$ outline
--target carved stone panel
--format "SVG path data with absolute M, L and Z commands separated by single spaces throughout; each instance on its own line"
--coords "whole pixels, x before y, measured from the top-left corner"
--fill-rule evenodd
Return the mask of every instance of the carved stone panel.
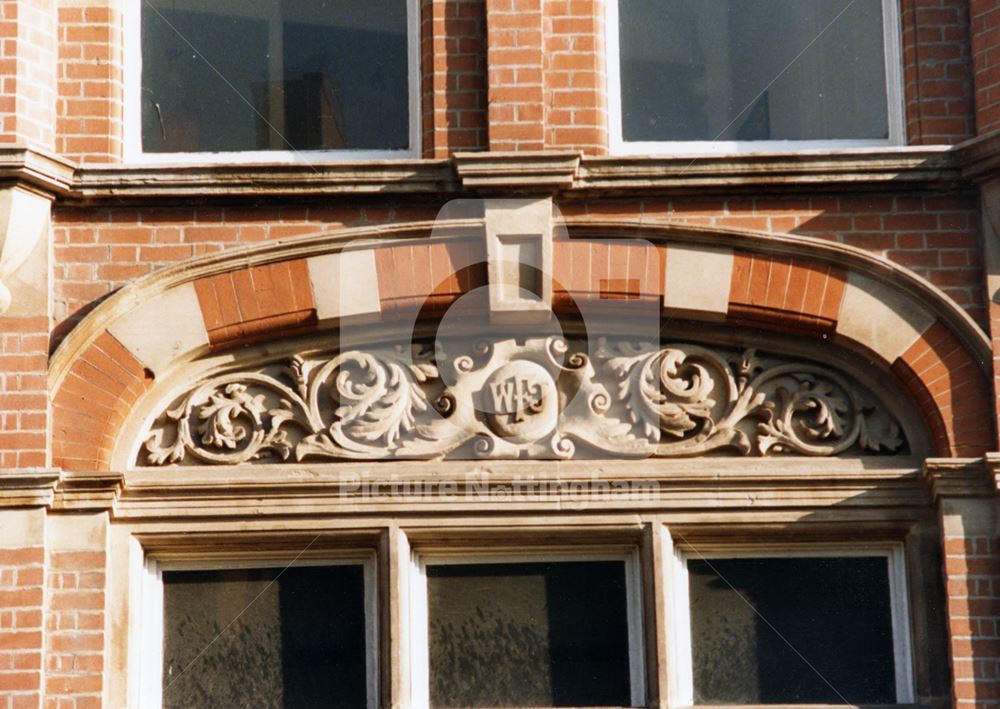
M 711 454 L 757 456 L 784 454 L 815 456 L 902 454 L 910 450 L 900 425 L 886 407 L 848 375 L 826 366 L 762 353 L 685 343 L 659 344 L 604 338 L 589 352 L 584 343 L 556 337 L 478 341 L 474 346 L 439 342 L 435 348 L 418 344 L 350 350 L 328 358 L 294 356 L 289 361 L 251 369 L 226 372 L 199 381 L 170 404 L 153 422 L 140 451 L 137 465 L 202 464 L 351 459 L 679 457 Z

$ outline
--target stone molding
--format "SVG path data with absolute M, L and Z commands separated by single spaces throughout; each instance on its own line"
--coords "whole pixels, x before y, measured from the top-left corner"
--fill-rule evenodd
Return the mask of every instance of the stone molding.
M 498 194 L 561 194 L 567 196 L 716 193 L 746 190 L 813 191 L 872 189 L 951 189 L 991 178 L 1000 163 L 1000 132 L 952 146 L 912 146 L 834 151 L 806 151 L 766 154 L 683 157 L 588 157 L 572 151 L 458 153 L 451 159 L 418 159 L 296 164 L 198 165 L 107 165 L 77 166 L 61 157 L 19 146 L 0 149 L 0 182 L 19 184 L 73 204 L 180 201 L 190 197 L 223 199 L 324 197 L 347 195 L 494 193 Z
M 988 497 L 998 493 L 996 478 L 1000 454 L 990 453 L 984 458 L 961 458 L 947 459 L 929 458 L 924 461 L 924 475 L 934 499 L 962 497 Z
M 0 471 L 0 508 L 42 508 L 61 513 L 110 511 L 112 518 L 172 519 L 190 524 L 210 518 L 233 519 L 320 515 L 329 522 L 331 508 L 353 515 L 495 510 L 499 499 L 509 514 L 575 510 L 580 513 L 662 514 L 677 511 L 689 516 L 693 510 L 715 510 L 720 515 L 734 514 L 745 523 L 749 507 L 761 522 L 800 522 L 810 509 L 825 510 L 819 522 L 830 521 L 830 505 L 843 504 L 845 516 L 881 524 L 912 517 L 915 511 L 931 502 L 919 461 L 911 458 L 808 459 L 793 457 L 753 461 L 742 459 L 687 459 L 636 461 L 399 461 L 384 467 L 379 462 L 286 466 L 147 468 L 93 475 L 53 471 Z M 867 512 L 878 507 L 877 518 Z
M 218 467 L 142 468 L 124 472 L 81 474 L 54 470 L 0 471 L 0 508 L 39 509 L 68 513 L 109 511 L 115 519 L 161 519 L 165 514 L 187 525 L 211 518 L 286 518 L 287 514 L 328 516 L 333 507 L 357 515 L 492 510 L 501 498 L 509 514 L 575 510 L 579 513 L 684 514 L 690 524 L 692 511 L 701 511 L 698 519 L 732 516 L 734 522 L 772 525 L 808 521 L 809 509 L 824 510 L 815 523 L 834 523 L 836 508 L 859 524 L 889 524 L 906 520 L 934 501 L 950 498 L 996 499 L 1000 494 L 997 482 L 1000 453 L 990 453 L 984 458 L 904 458 L 806 459 L 794 457 L 753 460 L 729 458 L 686 459 L 570 461 L 398 461 L 384 468 L 380 462 Z
M 581 163 L 581 156 L 579 152 L 540 151 L 536 152 L 528 151 L 492 152 L 460 152 L 453 155 L 455 170 L 463 188 L 483 192 L 538 193 L 552 193 L 575 186 Z
M 978 136 L 954 147 L 954 152 L 958 161 L 962 167 L 962 175 L 966 179 L 981 183 L 987 182 L 1000 176 L 1000 130 Z

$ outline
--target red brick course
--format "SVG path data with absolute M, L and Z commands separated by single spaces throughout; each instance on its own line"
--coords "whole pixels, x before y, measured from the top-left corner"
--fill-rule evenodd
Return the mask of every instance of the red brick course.
M 544 69 L 545 144 L 550 149 L 575 149 L 587 154 L 606 154 L 608 147 L 607 82 L 604 53 L 604 0 L 545 0 Z
M 50 553 L 48 563 L 48 607 L 46 619 L 45 682 L 45 708 L 58 709 L 71 703 L 73 707 L 100 706 L 103 685 L 106 571 L 106 561 L 104 552 L 86 551 L 61 551 Z
M 47 456 L 48 401 L 47 380 L 49 334 L 47 317 L 28 318 L 0 317 L 0 468 L 38 468 L 46 466 Z
M 545 146 L 545 132 L 542 71 L 544 59 L 543 46 L 543 0 L 486 0 L 487 20 L 487 55 L 489 148 L 494 151 L 527 150 L 542 150 Z
M 56 17 L 54 0 L 1 0 L 0 5 L 0 74 L 3 78 L 0 84 L 0 143 L 12 143 L 25 144 L 49 150 L 55 148 L 54 131 L 56 117 L 55 96 Z
M 90 7 L 59 7 L 59 36 L 57 150 L 65 157 L 81 163 L 102 163 L 118 161 L 122 158 L 124 125 L 123 116 L 124 95 L 123 74 L 123 17 L 114 4 L 93 3 Z
M 42 622 L 45 581 L 44 548 L 40 546 L 19 548 L 0 548 L 0 707 L 38 706 L 42 688 L 42 665 L 43 635 Z
M 1000 698 L 1000 599 L 1000 538 L 984 536 L 971 537 L 947 536 L 944 541 L 944 570 L 947 595 L 953 687 L 953 699 L 957 707 L 978 707 L 995 705 Z
M 422 102 L 423 156 L 429 158 L 444 158 L 457 151 L 480 150 L 488 148 L 486 69 L 486 27 L 485 0 L 423 0 L 421 4 Z
M 975 70 L 975 99 L 977 114 L 977 126 L 979 134 L 985 134 L 1000 128 L 1000 8 L 994 0 L 970 0 L 973 63 Z
M 975 136 L 975 114 L 971 54 L 969 42 L 969 9 L 966 0 L 902 0 L 901 11 L 907 137 L 910 144 L 953 144 Z

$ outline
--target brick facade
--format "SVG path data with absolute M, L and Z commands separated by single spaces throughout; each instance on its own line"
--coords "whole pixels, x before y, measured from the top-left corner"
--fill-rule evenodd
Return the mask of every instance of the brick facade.
M 996 535 L 1000 361 L 1000 224 L 996 224 L 1000 126 L 1000 11 L 993 0 L 899 0 L 905 145 L 844 153 L 678 157 L 613 155 L 605 35 L 608 0 L 417 0 L 420 137 L 411 158 L 382 162 L 272 164 L 156 166 L 126 162 L 125 88 L 127 4 L 116 0 L 0 0 L 0 150 L 5 150 L 0 195 L 13 186 L 52 201 L 47 237 L 13 273 L 5 271 L 21 215 L 0 213 L 0 282 L 12 290 L 12 309 L 0 315 L 0 709 L 114 707 L 133 700 L 136 689 L 129 625 L 143 549 L 169 557 L 214 558 L 213 543 L 244 554 L 236 535 L 262 534 L 264 548 L 289 549 L 275 534 L 289 528 L 308 541 L 313 530 L 362 536 L 380 562 L 380 583 L 396 583 L 410 553 L 394 539 L 407 515 L 441 514 L 436 526 L 458 525 L 441 504 L 369 510 L 331 490 L 299 507 L 293 496 L 323 490 L 335 468 L 311 471 L 274 489 L 248 467 L 223 480 L 184 470 L 173 480 L 130 469 L 152 406 L 204 371 L 301 341 L 318 349 L 343 327 L 429 327 L 466 293 L 491 285 L 484 242 L 438 242 L 432 223 L 450 200 L 551 198 L 565 237 L 554 242 L 550 289 L 560 317 L 591 301 L 654 305 L 666 331 L 705 332 L 729 344 L 771 343 L 845 362 L 894 393 L 926 436 L 927 460 L 845 461 L 781 461 L 766 494 L 749 486 L 734 503 L 720 482 L 714 498 L 672 507 L 604 507 L 574 515 L 538 502 L 518 510 L 526 539 L 542 524 L 588 526 L 598 513 L 642 527 L 642 557 L 670 556 L 653 527 L 717 525 L 727 540 L 742 529 L 778 544 L 808 529 L 801 539 L 850 546 L 857 539 L 906 545 L 914 529 L 931 538 L 943 561 L 912 594 L 914 617 L 928 616 L 917 637 L 941 666 L 915 660 L 920 703 L 1000 707 L 1000 540 Z M 730 257 L 732 268 L 713 312 L 671 311 L 666 299 L 673 246 Z M 121 334 L 129 314 L 187 287 L 196 336 L 189 350 L 146 352 Z M 372 261 L 345 297 L 365 301 L 352 312 L 324 313 L 309 259 L 333 256 L 345 244 Z M 845 322 L 844 304 L 871 282 L 887 298 L 882 316 L 905 333 L 889 344 Z M 670 633 L 661 608 L 648 605 L 649 706 L 672 707 L 663 657 Z M 399 657 L 386 655 L 382 706 L 407 707 Z M 681 500 L 714 463 L 695 459 L 676 483 Z M 382 644 L 400 643 L 399 597 L 390 596 Z M 462 523 L 471 527 L 508 510 L 470 506 Z M 41 297 L 15 275 L 31 268 L 44 275 Z M 170 312 L 148 326 L 168 334 L 182 325 Z M 664 606 L 671 590 L 651 578 L 648 593 Z M 667 478 L 681 468 L 650 462 L 647 472 Z M 88 516 L 92 540 L 74 531 Z
M 956 706 L 981 706 L 1000 700 L 1000 630 L 997 626 L 997 620 L 1000 615 L 1000 597 L 997 586 L 1000 581 L 1000 540 L 995 536 L 956 536 L 945 538 L 945 569 L 948 594 L 948 609 L 951 626 L 952 665 L 955 681 Z
M 17 707 L 37 707 L 42 693 L 42 643 L 43 627 L 42 623 L 45 580 L 45 550 L 43 546 L 0 549 L 0 671 L 0 705 L 10 709 Z

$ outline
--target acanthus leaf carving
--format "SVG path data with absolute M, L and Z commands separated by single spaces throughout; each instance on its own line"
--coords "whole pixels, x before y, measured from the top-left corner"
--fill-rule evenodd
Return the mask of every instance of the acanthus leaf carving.
M 484 458 L 669 457 L 711 454 L 832 456 L 848 453 L 896 454 L 908 448 L 899 423 L 850 377 L 825 366 L 767 355 L 684 343 L 657 346 L 650 343 L 601 339 L 591 354 L 578 343 L 551 337 L 476 342 L 470 354 L 450 355 L 448 342 L 431 348 L 415 345 L 349 350 L 326 360 L 296 356 L 283 366 L 271 365 L 255 371 L 226 373 L 201 381 L 158 417 L 145 439 L 142 463 L 154 466 L 191 463 L 230 464 L 269 460 L 477 457 Z

